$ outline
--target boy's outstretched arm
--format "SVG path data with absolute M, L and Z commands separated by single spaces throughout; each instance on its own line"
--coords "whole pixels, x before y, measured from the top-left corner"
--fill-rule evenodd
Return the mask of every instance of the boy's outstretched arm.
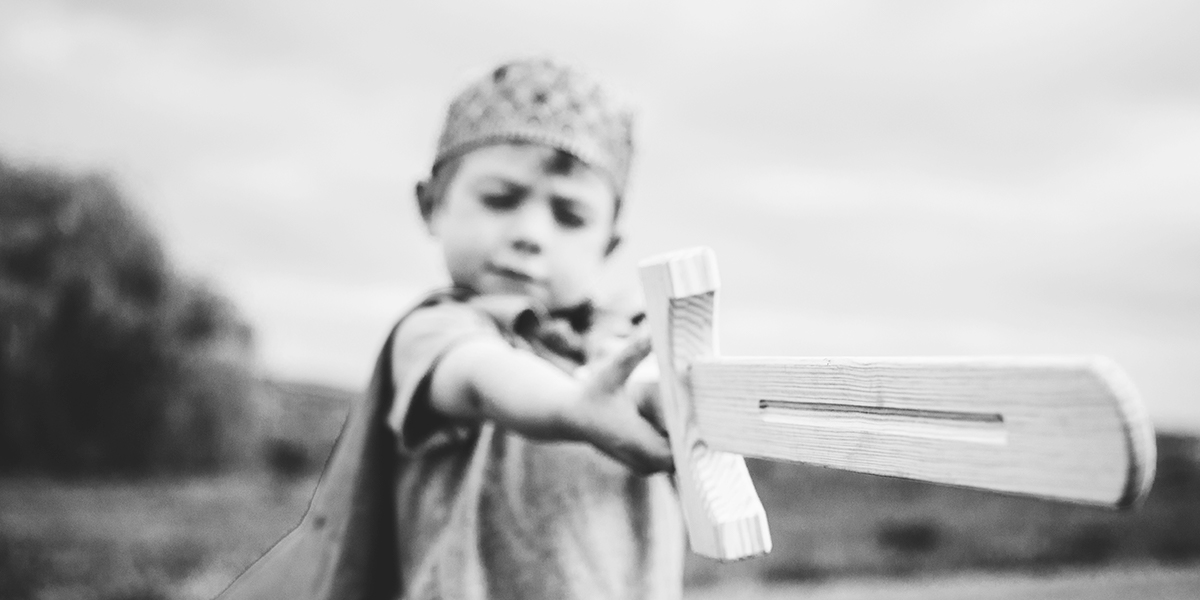
M 597 364 L 580 379 L 573 378 L 548 362 L 526 351 L 515 349 L 499 338 L 476 338 L 457 345 L 444 356 L 433 371 L 428 400 L 435 410 L 451 419 L 490 420 L 533 439 L 587 442 L 638 472 L 647 473 L 672 470 L 672 456 L 665 434 L 642 414 L 652 413 L 639 405 L 651 399 L 627 390 L 626 378 L 650 352 L 649 336 L 636 338 L 620 351 Z

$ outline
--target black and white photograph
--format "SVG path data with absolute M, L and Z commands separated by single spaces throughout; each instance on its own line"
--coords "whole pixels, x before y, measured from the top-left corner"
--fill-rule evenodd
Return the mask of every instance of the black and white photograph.
M 1006 2 L 888 1 L 406 2 L 303 0 L 5 0 L 0 3 L 0 600 L 1020 599 L 1200 598 L 1200 4 L 1183 0 Z

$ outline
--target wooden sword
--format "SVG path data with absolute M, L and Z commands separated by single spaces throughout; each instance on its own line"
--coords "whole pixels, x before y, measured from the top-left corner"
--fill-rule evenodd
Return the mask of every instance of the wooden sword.
M 697 554 L 732 561 L 770 552 L 771 542 L 766 517 L 742 457 L 747 456 L 1110 507 L 1130 507 L 1146 494 L 1153 478 L 1155 459 L 1154 430 L 1132 382 L 1114 362 L 1098 357 L 780 358 L 728 357 L 718 354 L 715 325 L 718 278 L 714 254 L 707 248 L 693 248 L 648 259 L 639 265 L 654 348 L 657 357 L 664 415 L 676 466 L 676 479 L 691 547 Z

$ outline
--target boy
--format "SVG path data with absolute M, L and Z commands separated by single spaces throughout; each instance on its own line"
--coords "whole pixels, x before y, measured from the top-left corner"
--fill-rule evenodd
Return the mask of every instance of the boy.
M 430 233 L 441 246 L 454 289 L 434 294 L 399 322 L 391 341 L 391 372 L 395 393 L 388 418 L 399 452 L 396 486 L 400 577 L 405 595 L 414 598 L 625 598 L 679 596 L 683 538 L 670 485 L 665 476 L 643 477 L 672 467 L 669 445 L 653 418 L 652 397 L 624 384 L 631 371 L 650 352 L 644 335 L 604 357 L 601 340 L 588 340 L 598 313 L 587 303 L 606 260 L 620 242 L 616 227 L 632 149 L 629 119 L 599 86 L 580 73 L 548 61 L 520 61 L 501 66 L 466 89 L 451 105 L 430 180 L 417 184 L 418 207 Z
M 624 342 L 610 334 L 630 333 L 632 324 L 593 307 L 588 301 L 604 262 L 620 243 L 616 227 L 632 149 L 629 117 L 589 78 L 567 67 L 543 60 L 506 63 L 470 86 L 452 102 L 430 178 L 417 186 L 418 211 L 442 249 L 453 287 L 430 295 L 400 321 L 386 342 L 365 400 L 353 408 L 302 522 L 231 585 L 220 597 L 226 600 L 281 598 L 296 600 L 575 598 L 677 598 L 681 595 L 683 535 L 677 500 L 665 473 L 672 468 L 670 450 L 654 410 L 654 386 L 626 385 L 626 378 L 650 351 L 646 335 Z

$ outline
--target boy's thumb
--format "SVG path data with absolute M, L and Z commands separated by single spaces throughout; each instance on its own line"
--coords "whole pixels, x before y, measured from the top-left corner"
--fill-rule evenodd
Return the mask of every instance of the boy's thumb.
M 604 379 L 617 385 L 621 384 L 627 380 L 630 375 L 652 350 L 649 334 L 640 334 L 632 339 L 628 344 L 611 357 L 610 361 L 602 369 Z

